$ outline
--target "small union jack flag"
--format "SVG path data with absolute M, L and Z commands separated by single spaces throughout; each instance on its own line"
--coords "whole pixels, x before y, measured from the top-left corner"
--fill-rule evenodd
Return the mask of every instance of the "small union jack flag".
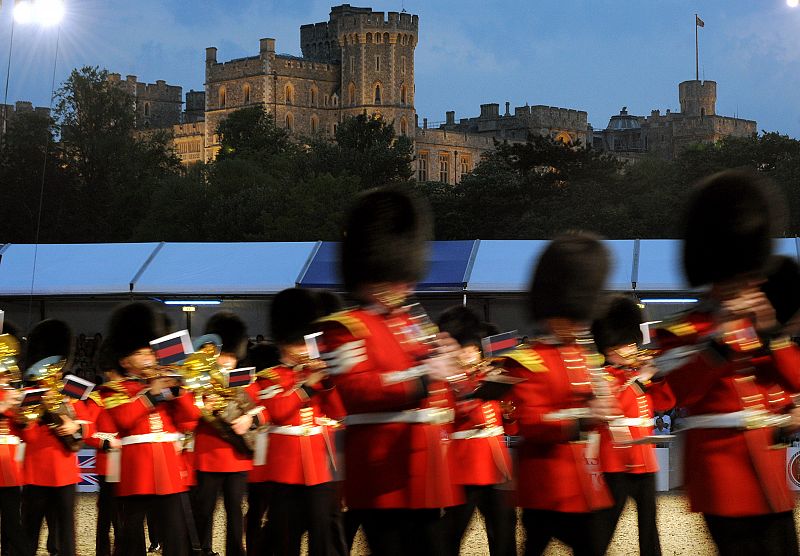
M 77 486 L 78 492 L 92 492 L 100 489 L 96 472 L 96 466 L 97 460 L 96 455 L 96 451 L 91 449 L 82 449 L 77 453 L 80 480 Z
M 187 330 L 183 330 L 160 338 L 149 342 L 156 355 L 159 365 L 165 366 L 181 362 L 190 354 L 194 352 L 191 338 Z

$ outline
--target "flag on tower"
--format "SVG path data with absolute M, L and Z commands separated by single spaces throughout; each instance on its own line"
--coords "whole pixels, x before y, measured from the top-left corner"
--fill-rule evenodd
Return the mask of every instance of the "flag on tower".
M 696 26 L 699 27 L 704 27 L 704 21 L 696 15 Z

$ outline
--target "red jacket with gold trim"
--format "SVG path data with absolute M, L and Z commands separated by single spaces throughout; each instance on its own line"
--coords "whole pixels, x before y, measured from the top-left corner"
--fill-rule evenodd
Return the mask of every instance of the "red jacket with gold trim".
M 20 428 L 16 421 L 16 415 L 14 411 L 10 409 L 0 415 L 0 488 L 7 487 L 21 486 L 23 478 L 20 464 L 17 460 L 17 451 L 19 447 L 21 432 Z M 0 390 L 0 402 L 4 399 L 6 392 L 5 390 Z

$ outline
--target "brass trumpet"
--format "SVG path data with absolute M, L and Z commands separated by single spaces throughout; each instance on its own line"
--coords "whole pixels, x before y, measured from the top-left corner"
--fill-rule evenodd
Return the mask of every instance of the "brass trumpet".
M 2 334 L 0 337 L 0 378 L 7 378 L 10 383 L 21 383 L 21 373 L 17 361 L 20 351 L 20 344 L 16 337 L 10 334 Z

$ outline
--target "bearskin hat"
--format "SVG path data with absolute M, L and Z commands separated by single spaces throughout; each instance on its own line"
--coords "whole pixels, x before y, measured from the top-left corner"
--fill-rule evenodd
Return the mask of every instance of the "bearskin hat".
M 280 349 L 274 344 L 266 342 L 261 342 L 251 347 L 248 351 L 244 366 L 254 366 L 257 372 L 280 364 Z
M 772 238 L 781 227 L 784 215 L 776 198 L 776 193 L 769 182 L 748 171 L 735 170 L 721 172 L 711 176 L 699 184 L 689 201 L 684 223 L 683 264 L 686 276 L 691 286 L 696 287 L 724 281 L 745 273 L 762 272 L 772 250 Z
M 73 334 L 68 324 L 61 320 L 55 319 L 48 319 L 40 322 L 34 326 L 28 334 L 24 349 L 23 368 L 26 369 L 43 359 L 54 356 L 59 356 L 69 361 L 73 351 Z
M 302 342 L 305 335 L 311 332 L 313 322 L 323 314 L 318 296 L 311 290 L 299 288 L 288 288 L 278 293 L 272 301 L 270 315 L 272 338 L 278 345 L 287 345 Z
M 470 346 L 475 346 L 480 347 L 484 329 L 484 324 L 478 316 L 473 310 L 463 306 L 459 305 L 450 308 L 443 312 L 437 321 L 437 325 L 442 332 L 446 332 L 463 347 Z
M 107 339 L 102 341 L 97 351 L 96 370 L 97 374 L 102 376 L 107 371 L 112 371 L 120 372 L 120 366 L 117 358 L 116 358 L 110 341 Z
M 785 325 L 800 309 L 800 267 L 794 259 L 784 256 L 774 256 L 769 265 L 771 271 L 761 288 L 775 310 L 778 322 Z
M 320 311 L 320 316 L 326 316 L 341 311 L 344 305 L 341 296 L 340 296 L 334 292 L 327 290 L 317 290 L 315 293 Z
M 219 311 L 210 317 L 205 326 L 204 334 L 217 334 L 222 340 L 221 352 L 234 354 L 239 361 L 246 356 L 247 342 L 248 341 L 246 326 L 242 319 L 234 313 L 230 311 Z
M 628 295 L 616 294 L 605 299 L 603 315 L 594 321 L 592 328 L 592 333 L 596 344 L 600 352 L 604 352 L 612 347 L 634 343 L 639 344 L 644 340 L 640 325 L 643 321 L 643 314 L 637 300 Z
M 118 307 L 111 315 L 108 326 L 108 332 L 106 338 L 113 357 L 118 361 L 126 357 L 137 350 L 150 347 L 150 342 L 164 335 L 163 322 L 163 317 L 155 311 L 149 304 L 141 302 L 133 302 Z
M 532 318 L 536 321 L 559 317 L 582 321 L 590 321 L 595 318 L 610 265 L 610 254 L 597 236 L 585 233 L 569 233 L 556 238 L 546 247 L 534 268 L 529 294 L 529 306 Z
M 416 198 L 397 188 L 383 188 L 370 191 L 360 196 L 350 211 L 346 221 L 340 255 L 341 259 L 341 276 L 348 291 L 355 292 L 360 285 L 383 282 L 417 282 L 424 276 L 426 263 L 427 242 L 431 237 L 431 226 L 427 208 Z

